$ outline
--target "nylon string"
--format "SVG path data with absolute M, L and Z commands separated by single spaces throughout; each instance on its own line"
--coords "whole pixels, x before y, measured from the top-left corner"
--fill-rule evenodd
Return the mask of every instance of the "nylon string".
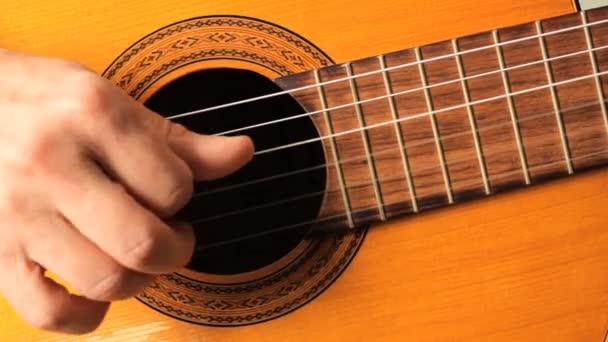
M 317 196 L 326 193 L 339 192 L 339 189 L 328 191 L 318 191 L 279 200 L 228 212 L 221 213 L 194 221 L 193 224 L 199 224 L 210 221 L 241 214 L 252 211 L 297 201 Z M 386 179 L 378 179 L 370 181 L 359 182 L 348 186 L 344 189 L 348 190 L 381 182 L 388 183 L 393 181 L 402 180 L 404 176 Z M 598 105 L 598 101 L 590 101 L 585 104 L 562 109 L 559 114 L 561 114 L 586 108 L 591 106 Z M 556 114 L 552 109 L 551 111 L 517 120 L 517 124 L 549 116 L 550 118 Z M 505 126 L 511 127 L 511 122 L 509 121 L 504 123 L 493 125 L 476 130 L 477 133 Z M 466 131 L 440 137 L 440 141 L 446 139 L 452 139 L 457 137 L 470 135 L 472 132 L 468 130 Z M 405 149 L 422 146 L 435 143 L 435 139 L 426 139 L 414 144 L 408 145 Z M 300 173 L 313 170 L 336 165 L 336 163 L 325 163 L 309 168 L 295 171 Z M 386 148 L 370 155 L 374 157 L 399 150 L 399 145 L 392 148 Z M 447 164 L 457 164 L 460 162 L 464 162 L 477 160 L 477 155 L 470 158 L 461 158 Z M 338 164 L 342 165 L 347 163 L 361 160 L 364 156 L 357 157 L 341 160 Z M 431 171 L 439 166 L 437 164 L 429 167 L 418 169 L 416 172 Z M 213 193 L 204 192 L 199 195 L 193 196 L 193 200 Z M 271 178 L 275 179 L 278 177 L 272 176 L 266 178 Z M 292 175 L 292 172 L 286 174 Z M 216 193 L 222 191 L 214 191 Z M 606 99 L 604 103 L 608 102 Z
M 349 80 L 367 76 L 386 71 L 390 71 L 406 67 L 448 58 L 450 57 L 459 56 L 501 46 L 504 46 L 525 41 L 532 39 L 554 35 L 582 28 L 590 27 L 606 23 L 608 23 L 608 18 L 590 23 L 570 27 L 549 32 L 545 32 L 504 42 L 495 43 L 472 49 L 457 52 L 409 63 L 399 65 L 342 78 L 318 83 L 256 97 L 192 111 L 174 115 L 166 118 L 169 119 L 175 119 L 195 115 L 248 103 L 254 102 L 295 92 L 305 90 Z
M 257 238 L 268 235 L 275 234 L 308 225 L 330 221 L 336 219 L 345 218 L 347 214 L 339 214 L 326 217 L 279 227 L 266 230 L 253 234 L 246 235 L 241 237 L 217 242 L 202 246 L 197 247 L 195 251 L 200 251 L 232 244 Z M 608 149 L 603 149 L 605 150 L 589 153 L 578 157 L 570 158 L 571 161 L 592 157 L 604 154 L 608 154 Z M 529 170 L 535 170 L 558 165 L 565 162 L 563 160 L 530 167 Z M 521 173 L 521 170 L 513 170 L 513 171 L 502 173 L 495 178 L 499 179 L 516 174 Z M 351 213 L 354 214 L 376 209 L 378 207 L 375 205 L 369 207 L 352 210 Z M 394 203 L 384 204 L 387 206 L 400 203 L 401 202 Z M 473 182 L 466 184 L 469 185 Z

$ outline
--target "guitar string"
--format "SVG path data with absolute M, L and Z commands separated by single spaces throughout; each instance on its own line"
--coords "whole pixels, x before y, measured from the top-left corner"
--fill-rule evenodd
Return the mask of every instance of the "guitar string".
M 553 31 L 536 34 L 508 41 L 491 44 L 476 48 L 443 55 L 410 63 L 403 64 L 351 76 L 304 86 L 292 89 L 286 90 L 251 98 L 187 112 L 170 116 L 166 119 L 175 119 L 227 108 L 279 96 L 288 94 L 299 91 L 316 88 L 322 86 L 367 76 L 386 71 L 396 70 L 396 69 L 430 62 L 452 57 L 459 56 L 480 51 L 491 48 L 513 44 L 541 37 L 545 37 L 584 28 L 608 23 L 608 19 L 605 19 L 597 21 L 574 26 Z M 466 37 L 456 38 L 461 39 Z
M 204 193 L 198 193 L 194 196 L 220 192 L 223 190 L 231 190 L 238 187 L 263 182 L 267 180 L 277 179 L 286 176 L 295 175 L 299 173 L 299 170 L 284 173 L 238 184 L 229 186 L 227 187 Z M 543 60 L 533 62 L 508 68 L 495 70 L 488 73 L 484 73 L 483 76 L 486 76 L 486 74 L 506 71 L 520 67 L 543 63 L 547 61 L 570 57 L 582 53 L 588 53 L 592 51 L 596 51 L 608 48 L 608 45 L 603 46 L 588 50 L 580 51 L 573 53 Z M 388 96 L 383 96 L 379 98 L 369 99 L 364 101 L 368 102 L 372 100 L 378 100 L 390 97 L 396 97 L 405 93 L 426 89 L 422 87 L 397 93 L 394 93 Z M 308 172 L 316 169 L 316 167 L 303 169 L 302 172 Z M 427 87 L 430 88 L 443 84 L 435 84 Z M 453 80 L 448 82 L 459 82 L 462 80 Z M 340 105 L 344 107 L 352 105 L 352 104 Z M 481 74 L 472 76 L 467 79 L 481 75 Z M 254 127 L 252 126 L 248 126 L 254 128 L 261 127 L 259 126 Z M 260 152 L 256 152 L 256 154 L 260 154 Z M 464 77 L 463 80 L 468 78 Z M 326 165 L 324 164 L 319 166 Z
M 229 239 L 212 243 L 196 247 L 194 252 L 199 252 L 205 250 L 254 239 L 268 235 L 275 234 L 308 225 L 329 221 L 346 217 L 346 214 L 338 214 L 318 219 L 302 222 L 262 231 L 258 233 L 246 235 L 238 238 Z M 568 159 L 573 162 L 581 159 L 593 157 L 603 154 L 608 154 L 608 149 L 599 151 Z M 529 170 L 533 171 L 540 169 L 549 167 L 564 163 L 564 160 L 558 161 L 530 167 Z M 362 213 L 366 211 L 377 209 L 376 205 L 358 209 L 351 211 L 351 214 Z M 509 172 L 503 173 L 494 178 L 498 179 L 521 173 L 521 170 L 514 170 Z M 388 206 L 401 203 L 397 202 L 396 203 L 384 204 Z
M 353 78 L 362 77 L 376 73 L 387 71 L 388 70 L 376 70 L 369 73 L 364 74 L 360 74 L 345 78 L 317 84 L 308 86 L 308 88 L 313 88 L 317 87 L 321 85 L 334 83 L 346 80 Z M 195 111 L 201 113 L 228 107 L 244 103 L 241 100 L 241 103 L 234 103 L 208 108 L 201 111 Z M 442 58 L 445 58 L 453 56 L 462 55 L 462 54 L 474 52 L 473 50 L 467 50 L 460 53 L 456 53 L 449 56 L 442 56 Z M 531 39 L 537 37 L 559 33 L 555 31 L 553 31 L 548 34 L 542 34 L 526 38 L 521 40 Z M 297 89 L 293 89 L 282 93 L 284 94 L 294 92 L 300 90 L 304 90 L 301 88 Z M 507 45 L 505 44 L 494 44 L 494 46 L 490 45 L 483 48 L 489 48 L 501 45 Z M 571 27 L 562 31 L 567 31 L 577 29 L 577 27 Z M 250 102 L 254 101 L 261 100 L 261 98 L 255 99 L 244 100 Z M 595 22 L 587 25 L 589 26 L 600 24 L 600 22 Z M 421 63 L 428 62 L 431 60 L 423 60 L 416 63 L 416 64 Z M 172 119 L 176 118 L 186 116 L 182 114 L 182 115 L 178 116 L 174 116 L 169 119 Z M 274 93 L 276 94 L 269 94 L 272 96 L 278 96 L 283 94 Z M 587 50 L 580 53 L 590 52 L 595 49 L 590 49 L 592 50 Z M 407 65 L 403 65 L 391 68 L 395 69 L 398 67 L 404 67 Z M 593 76 L 599 76 L 605 73 L 599 73 L 596 75 L 594 74 Z M 507 43 L 515 43 L 515 41 L 504 42 Z M 197 113 L 192 112 L 188 115 L 193 115 Z M 567 58 L 569 56 L 560 56 L 563 58 Z M 342 214 L 337 217 L 345 216 L 345 214 Z M 585 27 L 586 25 L 583 25 L 579 27 Z M 576 158 L 568 158 L 572 160 Z M 545 167 L 548 165 L 543 165 L 541 166 Z M 327 111 L 332 110 L 330 109 L 326 109 Z M 244 238 L 239 238 L 240 241 Z M 267 231 L 266 234 L 271 233 Z M 576 81 L 575 79 L 570 82 Z M 467 105 L 473 105 L 472 103 Z M 313 115 L 310 112 L 309 115 Z M 227 132 L 222 134 L 228 134 Z M 210 248 L 208 245 L 206 248 Z M 251 129 L 249 128 L 243 128 L 246 129 Z M 410 65 L 415 65 L 414 63 Z M 389 67 L 385 69 L 390 69 Z M 392 96 L 396 96 L 395 94 Z M 434 85 L 437 86 L 439 85 Z M 305 88 L 307 87 L 302 87 Z M 540 89 L 535 89 L 538 90 Z M 534 91 L 536 90 L 531 90 Z M 266 152 L 267 153 L 270 151 Z
M 199 224 L 223 218 L 242 214 L 253 211 L 289 203 L 321 195 L 325 193 L 336 193 L 341 192 L 340 188 L 328 191 L 323 190 L 290 197 L 283 199 L 228 212 L 226 212 L 202 218 L 192 222 L 192 224 Z M 385 179 L 377 179 L 351 184 L 344 189 L 350 190 L 364 186 L 394 182 L 392 181 L 405 180 L 403 175 L 398 177 Z M 598 105 L 598 101 L 590 101 L 583 105 L 575 106 L 560 110 L 560 114 L 564 114 L 572 111 L 578 110 L 592 106 Z M 521 119 L 517 121 L 520 124 L 524 122 L 555 115 L 554 109 L 551 111 Z M 487 130 L 495 129 L 504 126 L 510 127 L 512 125 L 510 121 L 508 122 L 494 125 L 475 130 L 478 133 Z M 410 145 L 404 148 L 409 149 L 430 144 L 434 144 L 434 139 L 427 139 L 415 144 Z M 450 163 L 452 167 L 456 164 L 466 162 L 477 161 L 478 157 L 473 154 L 473 157 L 458 159 Z M 461 132 L 440 138 L 440 140 L 454 139 L 455 137 L 470 135 L 471 131 L 467 130 L 466 132 Z M 370 155 L 376 157 L 381 154 L 398 151 L 401 147 L 394 147 L 385 149 Z M 424 168 L 418 169 L 417 172 L 422 173 L 436 169 L 439 165 L 435 165 Z M 343 164 L 354 161 L 359 161 L 366 156 L 359 156 L 348 160 L 343 160 L 338 163 Z M 323 164 L 322 167 L 326 166 L 335 165 L 335 163 L 330 164 Z M 503 148 L 499 153 L 504 153 L 507 149 Z
M 512 123 L 509 121 L 480 128 L 473 131 L 466 129 L 460 132 L 454 133 L 449 135 L 441 136 L 438 140 L 443 141 L 469 135 L 473 132 L 479 133 L 504 127 L 511 127 Z M 249 207 L 238 211 L 230 212 L 230 214 L 236 214 L 273 205 L 277 205 L 292 201 L 314 196 L 319 194 L 317 191 L 309 194 L 289 198 L 253 207 Z M 336 163 L 335 162 L 316 165 L 308 168 L 304 171 L 312 171 L 338 165 L 343 165 L 354 162 L 358 162 L 365 158 L 364 156 L 358 156 L 350 158 L 343 159 Z M 588 101 L 587 103 L 560 109 L 561 115 L 578 110 L 601 104 L 596 101 Z M 555 111 L 551 110 L 543 113 L 534 115 L 521 119 L 517 120 L 518 124 L 546 117 L 555 115 Z M 426 145 L 435 143 L 434 137 L 403 146 L 405 150 L 409 150 Z M 400 150 L 400 146 L 381 149 L 370 154 L 370 156 L 375 158 L 389 153 L 393 153 Z M 205 191 L 194 195 L 191 200 L 195 200 L 219 192 L 218 191 Z M 228 213 L 221 213 L 211 217 L 207 217 L 202 220 L 197 220 L 196 223 L 200 223 L 227 216 Z M 373 184 L 365 181 L 364 183 L 359 183 L 346 187 L 347 190 L 358 187 L 362 185 Z M 384 182 L 390 180 L 382 179 L 377 179 L 376 182 Z M 425 168 L 417 171 L 419 172 L 429 170 L 433 168 Z M 282 175 L 267 177 L 275 179 Z M 303 170 L 296 170 L 296 172 L 303 172 Z M 608 100 L 604 100 L 603 103 L 608 103 Z M 336 189 L 331 192 L 341 191 Z M 463 160 L 456 160 L 457 163 Z M 223 190 L 224 188 L 214 190 Z M 475 156 L 472 160 L 477 159 Z M 255 180 L 251 183 L 259 181 Z M 467 161 L 472 159 L 466 159 Z
M 313 166 L 257 179 L 215 189 L 202 191 L 194 194 L 190 199 L 197 199 L 218 193 L 229 191 L 244 187 L 278 179 L 292 176 L 317 170 L 358 161 L 365 158 L 365 156 L 358 156 L 345 159 L 341 159 L 338 163 L 333 162 L 320 164 Z M 377 157 L 400 149 L 400 147 L 391 147 L 372 152 L 369 156 L 373 157 Z M 470 135 L 471 131 L 467 130 L 462 132 L 442 136 L 438 139 L 441 141 L 458 137 Z M 510 120 L 506 122 L 477 129 L 476 132 L 478 133 L 504 126 L 512 126 Z M 404 150 L 427 144 L 436 142 L 434 138 L 429 138 L 422 141 L 404 146 Z M 543 114 L 533 116 L 518 120 L 518 123 L 550 115 L 555 115 L 555 112 L 552 110 Z M 563 109 L 559 112 L 564 113 L 569 111 L 584 108 L 596 104 L 597 100 L 584 105 Z M 608 103 L 608 99 L 604 102 Z
M 386 121 L 371 125 L 364 126 L 360 128 L 348 130 L 342 132 L 301 141 L 294 143 L 271 148 L 257 153 L 258 155 L 284 149 L 303 145 L 348 134 L 356 133 L 378 127 L 426 117 L 432 115 L 479 104 L 494 101 L 543 89 L 598 76 L 608 73 L 608 71 L 597 73 L 563 81 L 550 83 L 542 86 L 524 89 L 516 92 L 512 92 L 497 96 L 469 102 L 463 104 L 440 109 L 430 112 L 424 112 L 411 115 L 399 119 Z M 262 182 L 268 180 L 281 178 L 284 174 L 280 174 L 229 186 L 213 191 L 212 193 L 231 190 L 238 187 Z M 298 174 L 301 172 L 307 172 L 317 169 L 315 167 L 284 173 L 289 176 Z M 199 192 L 192 197 L 200 196 Z
M 213 134 L 221 136 L 227 135 L 267 126 L 307 117 L 323 113 L 350 107 L 354 105 L 359 105 L 398 96 L 452 84 L 471 80 L 518 69 L 572 57 L 583 54 L 587 54 L 591 52 L 596 52 L 608 48 L 608 45 L 592 48 L 548 58 L 543 58 L 535 61 L 504 68 L 500 68 L 490 71 L 441 82 L 401 91 L 389 94 L 371 98 L 338 105 L 324 109 L 307 112 L 287 117 L 264 122 Z
M 259 151 L 254 154 L 258 155 L 265 154 L 312 143 L 324 140 L 361 132 L 387 125 L 404 122 L 421 118 L 433 116 L 437 114 L 490 102 L 501 99 L 525 94 L 540 90 L 552 88 L 562 85 L 602 76 L 608 74 L 608 70 L 602 72 L 585 75 L 557 82 L 548 83 L 544 85 L 507 93 L 470 102 L 443 108 L 427 112 L 423 112 L 410 115 L 406 117 L 385 121 L 378 123 L 344 131 L 304 140 Z
M 520 68 L 540 63 L 547 61 L 565 58 L 584 53 L 588 53 L 606 48 L 606 46 L 589 49 L 577 52 L 554 57 L 543 60 L 516 66 L 482 74 L 475 75 L 440 84 L 435 84 L 429 87 L 435 87 L 450 83 L 463 81 L 462 80 L 485 76 L 490 74 L 512 69 Z M 589 77 L 581 77 L 575 79 L 569 80 L 566 82 L 561 82 L 553 83 L 543 87 L 537 87 L 537 89 L 528 89 L 526 92 L 534 91 L 546 88 L 549 86 L 553 87 L 557 85 L 578 81 Z M 354 133 L 366 129 L 374 128 L 381 125 L 376 125 L 374 126 L 366 127 L 350 132 L 341 132 L 342 136 L 343 134 Z M 484 102 L 492 101 L 505 96 L 500 96 L 502 97 L 484 99 Z M 352 78 L 367 76 L 364 74 L 360 74 L 342 80 L 345 80 Z M 388 96 L 384 96 L 377 99 L 369 99 L 365 101 L 378 100 L 390 97 Z M 367 74 L 382 72 L 386 70 L 377 70 Z M 591 75 L 596 77 L 606 74 L 602 73 L 595 74 Z M 412 89 L 408 91 L 411 92 L 424 89 L 423 87 L 419 89 Z M 512 96 L 520 94 L 518 93 L 513 93 L 504 95 L 508 96 Z M 471 49 L 459 54 L 469 53 L 473 51 Z M 325 83 L 318 83 L 320 84 L 309 86 L 313 88 Z M 501 44 L 494 44 L 494 45 L 483 47 L 488 48 L 499 45 Z M 257 152 L 260 153 L 269 153 L 271 150 Z M 483 102 L 476 103 L 475 102 L 465 105 L 475 105 Z M 337 108 L 328 108 L 327 111 L 334 110 Z M 396 93 L 389 96 L 396 96 L 401 94 Z M 355 103 L 343 105 L 344 106 L 349 106 L 355 104 Z M 329 83 L 339 82 L 340 80 L 335 80 Z M 393 122 L 387 122 L 383 124 L 395 123 L 395 119 Z M 443 111 L 456 109 L 457 108 L 450 108 Z M 424 60 L 419 63 L 431 61 L 429 60 Z M 251 129 L 252 127 L 241 128 L 243 129 Z M 284 147 L 284 148 L 293 147 L 293 145 Z M 307 115 L 311 115 L 315 113 L 307 113 Z M 452 56 L 460 55 L 458 54 L 452 54 Z M 448 56 L 443 56 L 443 58 L 450 57 Z M 528 37 L 529 40 L 534 37 Z M 297 90 L 293 88 L 292 92 Z M 269 125 L 273 123 L 265 123 Z M 598 25 L 598 22 L 593 23 Z M 550 33 L 557 33 L 554 31 Z M 570 29 L 576 29 L 575 27 Z M 540 35 L 536 35 L 537 38 Z M 513 41 L 509 42 L 513 44 Z M 293 117 L 288 119 L 294 119 Z M 406 119 L 412 119 L 411 117 Z M 396 120 L 398 123 L 400 120 Z M 227 134 L 226 132 L 221 134 Z M 404 65 L 399 67 L 404 67 Z

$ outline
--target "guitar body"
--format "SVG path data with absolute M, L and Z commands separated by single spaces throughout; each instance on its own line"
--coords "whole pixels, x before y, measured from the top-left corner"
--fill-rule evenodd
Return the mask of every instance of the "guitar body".
M 599 170 L 471 202 L 371 226 L 366 230 L 296 243 L 272 262 L 228 275 L 187 269 L 172 278 L 164 278 L 140 297 L 114 304 L 102 326 L 88 338 L 92 341 L 333 341 L 337 340 L 474 341 L 604 341 L 608 330 L 608 228 L 608 172 Z M 508 0 L 408 1 L 273 1 L 115 0 L 92 2 L 61 0 L 3 2 L 0 17 L 0 46 L 31 53 L 77 60 L 116 83 L 137 99 L 151 103 L 160 89 L 194 71 L 222 68 L 249 70 L 272 80 L 285 75 L 483 31 L 577 11 L 570 0 L 545 0 L 518 2 Z M 0 341 L 42 341 L 67 340 L 66 336 L 37 331 L 27 326 L 4 301 L 0 301 Z M 235 295 L 244 283 L 254 288 Z M 180 290 L 188 281 L 195 285 Z

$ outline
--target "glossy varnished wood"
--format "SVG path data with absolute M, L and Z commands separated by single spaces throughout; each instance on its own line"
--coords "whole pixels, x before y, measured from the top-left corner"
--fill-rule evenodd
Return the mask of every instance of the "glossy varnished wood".
M 373 228 L 354 262 L 336 283 L 318 298 L 296 312 L 264 324 L 237 328 L 207 328 L 176 321 L 146 308 L 134 300 L 115 304 L 101 330 L 87 337 L 91 340 L 251 341 L 298 340 L 499 340 L 602 341 L 608 328 L 608 230 L 604 207 L 608 200 L 607 172 L 601 171 L 413 217 Z M 458 0 L 444 1 L 362 2 L 354 5 L 352 1 L 315 2 L 307 1 L 274 2 L 224 1 L 112 1 L 84 3 L 67 0 L 50 2 L 4 2 L 0 19 L 0 46 L 76 59 L 101 72 L 114 58 L 137 39 L 161 26 L 197 15 L 228 13 L 254 16 L 286 26 L 314 42 L 339 63 L 352 60 L 573 11 L 571 1 L 546 0 L 530 2 Z M 508 103 L 501 103 L 500 118 L 488 115 L 496 111 L 492 105 L 474 107 L 480 134 L 481 145 L 502 146 L 508 157 L 486 157 L 488 176 L 494 187 L 523 181 L 512 126 L 493 127 L 509 118 Z M 436 151 L 425 151 L 414 143 L 425 139 L 431 131 L 409 127 L 404 123 L 399 128 L 369 134 L 370 148 L 381 143 L 398 144 L 395 131 L 402 131 L 414 178 L 419 179 L 415 191 L 420 198 L 444 188 L 441 172 L 420 172 L 427 160 L 436 160 Z M 10 341 L 66 340 L 64 336 L 42 333 L 28 328 L 4 302 L 0 302 L 0 339 Z M 403 164 L 402 154 L 395 153 L 378 162 L 376 169 L 379 179 L 396 178 L 394 191 L 382 190 L 384 202 L 410 198 L 405 172 L 391 173 L 391 159 Z M 411 94 L 411 99 L 395 101 L 399 113 L 424 111 L 424 103 L 419 94 Z M 419 86 L 420 78 L 409 78 L 390 73 L 393 92 Z M 481 80 L 468 82 L 472 100 L 488 96 L 494 91 Z M 492 37 L 482 36 L 458 43 L 461 50 L 489 42 Z M 402 53 L 385 57 L 387 66 L 415 59 L 414 55 Z M 495 68 L 498 61 L 489 55 L 487 63 L 475 66 L 481 71 Z M 584 154 L 594 146 L 577 145 L 574 137 L 570 142 L 574 152 Z M 352 64 L 356 74 L 369 65 L 378 66 L 374 60 Z M 468 125 L 467 112 L 458 112 L 458 127 Z M 534 137 L 533 128 L 522 127 L 522 139 Z M 597 54 L 598 63 L 606 70 L 608 54 Z M 565 128 L 576 124 L 578 116 L 565 116 Z M 412 200 L 404 203 L 397 213 L 411 211 Z M 461 144 L 474 152 L 473 137 Z M 380 109 L 390 117 L 390 104 L 388 100 Z M 474 153 L 469 167 L 480 170 Z M 516 63 L 509 51 L 505 51 L 506 63 Z M 470 61 L 463 57 L 464 70 L 471 71 Z M 373 96 L 372 90 L 360 91 L 359 97 Z M 514 171 L 511 179 L 499 178 L 508 170 Z M 362 79 L 357 89 L 371 89 Z M 499 39 L 509 39 L 510 32 L 501 33 Z M 356 190 L 374 196 L 370 189 Z M 474 186 L 484 189 L 481 181 Z M 370 172 L 366 165 L 360 172 Z
M 319 127 L 324 144 L 334 148 L 330 162 L 337 171 L 337 189 L 330 188 L 321 219 L 342 215 L 344 229 L 384 220 L 390 217 L 486 196 L 499 191 L 535 183 L 604 165 L 608 160 L 608 137 L 603 109 L 607 100 L 603 94 L 605 75 L 592 77 L 606 68 L 604 56 L 608 53 L 608 6 L 581 14 L 577 13 L 500 29 L 328 67 L 298 75 L 288 75 L 276 80 L 284 89 L 295 90 L 292 95 L 303 104 Z M 330 196 L 341 192 L 344 208 Z M 336 229 L 336 219 L 331 219 L 331 228 Z M 584 30 L 589 30 L 589 43 Z M 317 226 L 322 230 L 326 221 Z

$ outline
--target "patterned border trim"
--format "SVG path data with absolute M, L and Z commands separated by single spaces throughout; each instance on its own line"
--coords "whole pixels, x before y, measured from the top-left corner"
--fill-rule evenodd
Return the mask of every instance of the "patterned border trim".
M 334 63 L 330 57 L 324 53 L 316 46 L 302 37 L 287 29 L 259 19 L 250 18 L 242 16 L 229 15 L 229 16 L 217 15 L 219 16 L 204 16 L 186 20 L 162 28 L 150 34 L 134 44 L 130 47 L 121 55 L 104 71 L 103 76 L 107 78 L 112 79 L 131 59 L 142 51 L 159 41 L 175 34 L 207 26 L 220 28 L 227 27 L 239 27 L 270 34 L 282 39 L 300 49 L 314 58 L 318 63 L 318 67 L 326 66 Z
M 306 261 L 314 257 L 315 253 L 319 253 L 319 241 L 311 241 L 312 248 L 307 249 L 304 254 L 300 256 L 293 262 L 286 267 L 275 273 L 267 277 L 253 281 L 240 284 L 219 284 L 207 283 L 197 279 L 192 279 L 184 275 L 177 273 L 160 276 L 165 280 L 185 289 L 217 295 L 222 295 L 243 294 L 255 291 L 272 286 L 284 280 L 301 270 L 305 265 Z
M 217 326 L 234 326 L 247 325 L 259 323 L 282 316 L 293 311 L 317 297 L 338 278 L 350 263 L 361 245 L 367 232 L 366 228 L 349 234 L 355 235 L 355 238 L 350 240 L 347 251 L 340 257 L 338 262 L 332 267 L 330 272 L 324 275 L 315 285 L 310 287 L 301 295 L 293 299 L 286 303 L 268 310 L 245 315 L 234 315 L 224 316 L 195 313 L 167 304 L 154 296 L 144 292 L 138 298 L 143 302 L 158 311 L 183 321 L 192 322 L 205 322 L 204 325 Z
M 260 274 L 259 278 L 244 283 L 216 284 L 207 275 L 200 273 L 195 278 L 177 273 L 161 276 L 138 297 L 141 302 L 158 311 L 174 318 L 193 323 L 216 326 L 233 326 L 259 323 L 281 316 L 298 308 L 312 300 L 332 284 L 346 268 L 360 247 L 366 234 L 366 229 L 354 232 L 315 240 L 286 266 L 269 275 Z M 137 99 L 159 80 L 175 71 L 195 63 L 213 60 L 237 60 L 261 66 L 279 75 L 287 75 L 333 64 L 330 58 L 310 42 L 290 31 L 267 22 L 251 18 L 232 16 L 213 16 L 189 19 L 163 28 L 143 38 L 130 47 L 107 68 L 103 75 L 115 83 Z

